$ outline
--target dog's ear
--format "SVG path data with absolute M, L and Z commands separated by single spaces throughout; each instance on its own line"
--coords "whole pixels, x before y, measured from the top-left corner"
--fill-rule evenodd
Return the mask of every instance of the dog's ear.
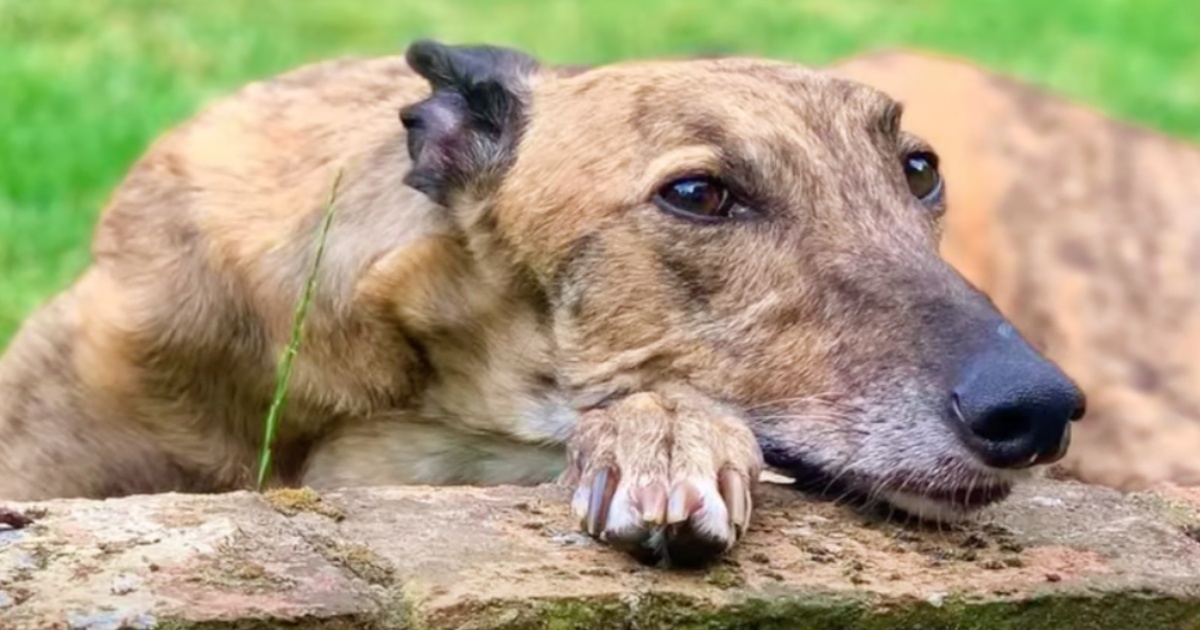
M 440 204 L 449 205 L 452 196 L 465 191 L 478 192 L 479 188 L 493 184 L 512 158 L 524 121 L 530 78 L 538 71 L 539 65 L 536 60 L 518 51 L 492 46 L 452 46 L 430 41 L 418 41 L 407 48 L 406 59 L 411 68 L 430 83 L 433 91 L 427 99 L 402 109 L 400 116 L 408 137 L 407 141 L 412 167 L 404 182 Z

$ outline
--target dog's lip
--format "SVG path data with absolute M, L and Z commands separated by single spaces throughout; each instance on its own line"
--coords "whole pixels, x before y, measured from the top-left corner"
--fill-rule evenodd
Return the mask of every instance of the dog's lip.
M 973 479 L 969 482 L 930 482 L 922 479 L 920 475 L 900 474 L 878 477 L 862 473 L 833 476 L 815 467 L 794 468 L 783 468 L 793 480 L 796 488 L 820 495 L 876 497 L 885 499 L 888 494 L 926 500 L 960 511 L 973 511 L 1001 501 L 1011 494 L 1014 484 L 1010 481 L 995 478 Z
M 856 476 L 851 482 L 857 489 L 875 496 L 890 494 L 922 499 L 940 504 L 946 507 L 962 511 L 973 511 L 998 502 L 1008 497 L 1013 487 L 1013 483 L 998 479 L 976 479 L 969 483 L 928 483 L 912 476 L 896 476 L 881 478 L 873 478 L 866 476 Z
M 1012 484 L 998 482 L 984 484 L 975 484 L 967 486 L 949 486 L 929 488 L 916 492 L 907 487 L 894 487 L 884 484 L 883 488 L 892 492 L 916 497 L 946 505 L 957 509 L 968 510 L 978 509 L 998 502 L 1008 497 L 1012 490 Z

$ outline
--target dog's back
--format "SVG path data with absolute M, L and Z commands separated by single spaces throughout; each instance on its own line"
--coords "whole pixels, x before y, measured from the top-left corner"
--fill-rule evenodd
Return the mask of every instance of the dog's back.
M 352 209 L 334 223 L 282 433 L 280 453 L 295 453 L 339 416 L 393 407 L 412 397 L 415 355 L 370 307 L 387 308 L 387 300 L 372 301 L 369 269 L 374 265 L 404 264 L 387 256 L 416 241 L 435 242 L 444 229 L 426 198 L 401 183 L 408 163 L 396 110 L 428 91 L 427 85 L 399 58 L 326 62 L 248 86 L 160 138 L 130 172 L 104 211 L 93 240 L 94 263 L 76 284 L 30 319 L 13 341 L 0 368 L 0 497 L 23 498 L 17 488 L 102 496 L 168 487 L 204 490 L 245 485 L 253 465 L 278 354 L 288 340 L 295 306 L 310 270 L 320 222 L 339 167 L 367 174 L 344 182 L 336 206 Z M 300 462 L 281 461 L 284 476 Z M 97 462 L 109 462 L 112 470 L 96 471 Z M 372 161 L 386 168 L 361 168 Z

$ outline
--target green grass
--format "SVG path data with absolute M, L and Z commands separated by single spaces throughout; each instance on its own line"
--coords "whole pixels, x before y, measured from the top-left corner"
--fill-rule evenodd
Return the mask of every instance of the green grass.
M 596 62 L 627 57 L 707 51 L 756 53 L 816 63 L 875 48 L 910 45 L 962 55 L 1046 86 L 1130 120 L 1193 139 L 1200 137 L 1200 4 L 1192 0 L 583 0 L 572 1 L 490 0 L 85 0 L 0 0 L 0 347 L 20 321 L 52 293 L 67 285 L 88 262 L 88 243 L 96 213 L 125 170 L 156 134 L 243 82 L 331 55 L 394 53 L 415 36 L 514 44 L 554 62 Z
M 256 487 L 261 491 L 268 478 L 277 429 L 282 416 L 294 361 L 299 351 L 309 308 L 316 289 L 320 266 L 324 255 L 327 239 L 334 215 L 338 190 L 343 176 L 343 171 L 338 170 L 332 185 L 323 220 L 314 249 L 313 261 L 302 293 L 296 304 L 289 342 L 285 348 L 277 365 L 276 386 L 272 401 L 264 420 L 264 437 L 260 450 Z

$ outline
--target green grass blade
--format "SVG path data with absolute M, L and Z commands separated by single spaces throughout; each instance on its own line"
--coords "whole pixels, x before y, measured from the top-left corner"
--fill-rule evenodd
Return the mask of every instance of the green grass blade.
M 265 420 L 265 431 L 259 457 L 259 463 L 256 487 L 261 491 L 266 481 L 270 468 L 273 445 L 284 405 L 294 359 L 298 354 L 304 325 L 317 282 L 318 273 L 333 217 L 336 197 L 343 173 L 340 169 L 333 182 L 318 240 L 316 252 L 304 290 L 296 306 L 289 342 L 282 354 L 277 372 L 276 386 L 272 402 Z

